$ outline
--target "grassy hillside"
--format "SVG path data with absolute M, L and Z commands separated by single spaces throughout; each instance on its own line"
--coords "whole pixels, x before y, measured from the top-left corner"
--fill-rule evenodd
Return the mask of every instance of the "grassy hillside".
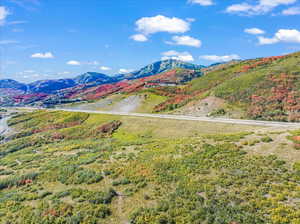
M 247 118 L 269 120 L 292 121 L 300 121 L 300 52 L 294 54 L 283 56 L 257 59 L 231 63 L 223 65 L 219 65 L 211 68 L 204 69 L 204 76 L 193 80 L 182 90 L 180 95 L 182 100 L 175 103 L 169 100 L 171 107 L 163 107 L 162 110 L 173 108 L 177 108 L 191 101 L 195 102 L 209 96 L 213 96 L 225 100 L 230 106 L 238 107 L 244 111 L 243 117 Z
M 0 223 L 116 223 L 148 224 L 167 223 L 209 223 L 213 224 L 244 223 L 274 223 L 278 224 L 289 223 L 300 223 L 299 185 L 300 173 L 299 131 L 288 131 L 255 127 L 197 122 L 138 118 L 117 116 L 62 112 L 35 112 L 15 116 L 9 123 L 17 132 L 10 141 L 0 146 Z

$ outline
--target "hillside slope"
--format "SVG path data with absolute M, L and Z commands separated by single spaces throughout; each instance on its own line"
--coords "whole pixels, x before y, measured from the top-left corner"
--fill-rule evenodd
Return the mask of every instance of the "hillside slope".
M 0 80 L 0 89 L 4 88 L 7 89 L 12 89 L 26 91 L 27 88 L 25 84 L 21 83 L 11 79 L 2 79 L 4 80 Z
M 215 97 L 224 101 L 230 106 L 238 108 L 243 111 L 243 117 L 255 119 L 290 121 L 300 121 L 300 52 L 289 55 L 249 60 L 220 65 L 213 69 L 204 71 L 204 75 L 190 82 L 182 91 L 182 95 L 188 96 L 188 100 L 180 102 L 173 107 L 175 108 L 185 105 L 186 108 L 208 97 Z M 230 108 L 226 109 L 230 112 Z

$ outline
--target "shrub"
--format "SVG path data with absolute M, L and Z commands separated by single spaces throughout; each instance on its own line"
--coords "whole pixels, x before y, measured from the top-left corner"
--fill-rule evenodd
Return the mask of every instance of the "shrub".
M 271 137 L 267 136 L 265 138 L 264 136 L 261 140 L 262 142 L 267 143 L 274 141 L 273 140 Z
M 14 173 L 14 172 L 10 170 L 0 169 L 0 175 L 10 175 Z
M 228 113 L 224 110 L 226 109 L 220 108 L 222 109 L 217 109 L 208 114 L 209 117 L 217 117 L 226 115 Z
M 57 180 L 64 184 L 84 184 L 82 183 L 90 184 L 98 182 L 102 180 L 103 178 L 101 174 L 100 173 L 96 173 L 95 171 L 82 168 L 79 167 L 75 165 L 71 165 L 69 166 L 65 166 L 61 168 L 60 167 L 59 173 L 57 177 Z
M 98 128 L 98 132 L 102 134 L 102 135 L 106 135 L 109 136 L 113 134 L 122 124 L 122 122 L 120 121 L 113 121 L 109 123 L 103 125 Z
M 131 183 L 130 180 L 129 180 L 126 178 L 116 181 L 113 181 L 112 184 L 114 186 L 122 185 L 126 185 Z
M 24 185 L 32 183 L 32 182 L 38 175 L 38 173 L 30 173 L 23 175 L 14 177 L 10 177 L 0 180 L 0 190 L 4 189 L 9 187 L 18 186 Z
M 92 204 L 110 204 L 112 200 L 117 194 L 113 189 L 109 189 L 107 192 L 91 191 L 80 189 L 71 189 L 69 190 L 68 191 L 72 199 L 76 199 L 82 202 L 88 202 Z

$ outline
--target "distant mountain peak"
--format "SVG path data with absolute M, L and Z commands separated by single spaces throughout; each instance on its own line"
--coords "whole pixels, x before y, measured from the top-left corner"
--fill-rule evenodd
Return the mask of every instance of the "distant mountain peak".
M 168 60 L 163 60 L 152 63 L 139 70 L 125 75 L 126 78 L 129 79 L 134 79 L 141 78 L 157 74 L 167 71 L 172 69 L 179 68 L 194 70 L 200 69 L 204 67 L 204 66 L 192 64 L 190 63 L 174 59 L 166 59 Z
M 0 88 L 3 88 L 19 90 L 26 91 L 27 87 L 26 84 L 21 83 L 12 79 L 2 79 L 4 80 L 0 80 Z
M 74 81 L 78 84 L 85 84 L 93 82 L 102 83 L 104 84 L 105 83 L 111 82 L 113 78 L 105 74 L 94 72 L 87 72 L 74 78 Z

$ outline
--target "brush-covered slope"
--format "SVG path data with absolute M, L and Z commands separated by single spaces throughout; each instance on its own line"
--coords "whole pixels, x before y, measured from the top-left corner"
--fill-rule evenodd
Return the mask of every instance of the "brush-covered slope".
M 93 72 L 88 72 L 74 78 L 50 80 L 41 80 L 28 84 L 19 83 L 13 80 L 0 80 L 0 93 L 2 106 L 23 105 L 33 104 L 44 105 L 52 105 L 70 102 L 74 102 L 74 101 L 74 97 L 83 95 L 82 98 L 75 99 L 76 102 L 86 98 L 84 95 L 87 91 L 89 93 L 99 89 L 100 91 L 104 90 L 110 93 L 114 93 L 116 90 L 115 86 L 121 85 L 123 87 L 127 82 L 157 75 L 170 70 L 176 69 L 197 70 L 203 67 L 203 66 L 196 65 L 176 60 L 166 60 L 164 61 L 160 61 L 149 65 L 135 72 L 127 74 L 120 74 L 112 76 L 108 76 L 104 74 Z M 167 78 L 163 81 L 165 85 L 167 81 L 174 84 L 191 80 L 187 75 L 182 81 L 179 75 L 174 79 Z M 94 96 L 93 98 L 103 95 L 102 94 Z M 32 100 L 27 100 L 28 98 L 32 98 Z M 41 98 L 40 95 L 46 96 Z M 159 84 L 159 80 L 155 81 Z M 9 89 L 6 87 L 12 87 Z
M 176 86 L 190 81 L 195 78 L 200 77 L 202 74 L 200 70 L 191 70 L 187 69 L 177 68 L 158 74 L 142 78 L 131 80 L 125 80 L 115 83 L 97 86 L 91 88 L 85 89 L 82 92 L 80 89 L 73 92 L 72 95 L 69 95 L 69 98 L 73 99 L 75 98 L 79 98 L 87 100 L 94 100 L 102 98 L 100 97 L 105 97 L 111 94 L 120 93 L 133 93 L 143 89 L 161 87 Z
M 277 130 L 234 125 L 171 120 L 60 112 L 45 112 L 41 111 L 30 114 L 20 114 L 8 122 L 10 126 L 17 132 L 10 141 L 0 145 L 0 223 L 27 224 L 65 224 L 69 223 L 84 224 L 117 224 L 121 223 L 144 224 L 172 223 L 177 224 L 235 224 L 298 224 L 300 219 L 299 191 L 300 169 L 300 151 L 295 149 L 293 141 L 299 140 L 299 132 L 288 133 L 281 129 Z
M 288 121 L 300 121 L 300 52 L 285 56 L 264 58 L 228 63 L 230 64 L 219 65 L 212 69 L 203 69 L 204 75 L 199 78 L 192 80 L 184 90 L 182 90 L 181 95 L 185 100 L 177 103 L 180 107 L 191 101 L 195 101 L 203 99 L 209 96 L 213 96 L 224 100 L 230 105 L 238 107 L 244 111 L 244 117 L 258 119 Z

